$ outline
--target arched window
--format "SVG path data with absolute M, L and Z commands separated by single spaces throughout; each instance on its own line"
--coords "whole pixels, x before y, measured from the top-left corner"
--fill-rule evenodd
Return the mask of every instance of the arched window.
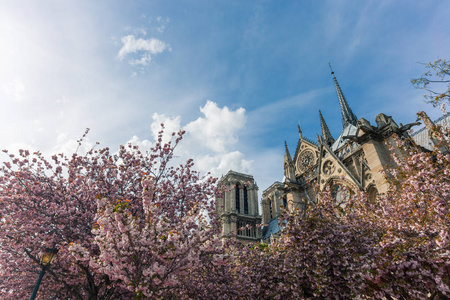
M 287 206 L 287 200 L 285 196 L 281 199 L 283 200 L 283 207 L 286 208 Z
M 247 188 L 245 185 L 243 189 L 244 203 L 244 214 L 248 214 L 249 213 L 248 206 L 248 199 Z
M 236 183 L 235 196 L 236 211 L 239 213 L 240 213 L 240 188 L 241 188 L 239 183 Z

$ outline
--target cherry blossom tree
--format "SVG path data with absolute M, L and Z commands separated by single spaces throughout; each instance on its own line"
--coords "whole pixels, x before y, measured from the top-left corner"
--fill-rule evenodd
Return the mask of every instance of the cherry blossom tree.
M 200 262 L 201 256 L 214 254 L 221 246 L 212 198 L 215 190 L 213 177 L 200 178 L 196 172 L 191 170 L 193 163 L 189 161 L 184 165 L 174 168 L 159 164 L 159 172 L 143 177 L 142 182 L 143 191 L 138 201 L 103 197 L 97 200 L 97 223 L 93 231 L 95 237 L 94 242 L 99 248 L 101 254 L 97 257 L 89 257 L 89 249 L 79 244 L 72 244 L 71 249 L 78 259 L 88 258 L 91 267 L 107 275 L 121 287 L 129 290 L 139 298 L 179 298 L 183 290 L 184 279 Z M 164 153 L 170 158 L 171 152 Z
M 70 159 L 61 154 L 53 156 L 50 162 L 39 152 L 31 153 L 25 150 L 20 150 L 19 155 L 9 154 L 10 162 L 5 162 L 1 170 L 0 185 L 0 206 L 2 229 L 0 236 L 0 259 L 1 269 L 0 294 L 3 299 L 23 299 L 30 295 L 37 278 L 39 270 L 39 256 L 45 247 L 60 249 L 52 266 L 47 267 L 47 273 L 41 285 L 38 296 L 45 299 L 55 298 L 66 299 L 111 299 L 116 290 L 107 276 L 94 272 L 84 261 L 76 260 L 68 249 L 69 243 L 78 242 L 90 249 L 90 255 L 98 255 L 98 247 L 92 243 L 93 236 L 91 232 L 92 225 L 95 221 L 96 202 L 95 198 L 98 193 L 126 195 L 135 193 L 139 188 L 131 179 L 124 176 L 119 179 L 117 168 L 118 156 L 110 155 L 108 148 L 100 150 L 92 150 L 83 156 L 74 154 Z
M 0 297 L 4 299 L 23 299 L 30 295 L 39 272 L 39 256 L 45 247 L 59 248 L 58 256 L 47 271 L 38 294 L 41 299 L 130 299 L 136 296 L 158 294 L 156 290 L 171 292 L 169 288 L 177 285 L 176 275 L 188 271 L 200 254 L 209 252 L 217 242 L 217 222 L 211 221 L 212 205 L 208 200 L 212 194 L 214 179 L 202 178 L 193 171 L 191 161 L 177 168 L 169 166 L 174 149 L 181 139 L 183 132 L 172 135 L 172 142 L 163 144 L 161 131 L 155 144 L 148 152 L 142 152 L 134 145 L 121 146 L 117 154 L 112 154 L 108 148 L 90 150 L 84 155 L 75 154 L 70 158 L 63 155 L 54 155 L 49 162 L 42 154 L 20 150 L 19 155 L 9 154 L 10 160 L 1 168 L 0 185 L 0 208 L 2 229 L 0 235 Z
M 450 241 L 449 237 L 450 219 L 450 157 L 448 136 L 450 132 L 448 127 L 435 127 L 434 131 L 439 143 L 432 152 L 426 152 L 421 149 L 411 146 L 408 141 L 398 141 L 403 151 L 402 155 L 392 155 L 398 167 L 390 170 L 387 174 L 390 184 L 390 190 L 374 202 L 372 206 L 361 206 L 361 215 L 365 215 L 367 220 L 379 225 L 383 230 L 383 234 L 378 244 L 375 263 L 367 279 L 373 285 L 372 289 L 399 299 L 422 298 L 442 299 L 450 297 Z

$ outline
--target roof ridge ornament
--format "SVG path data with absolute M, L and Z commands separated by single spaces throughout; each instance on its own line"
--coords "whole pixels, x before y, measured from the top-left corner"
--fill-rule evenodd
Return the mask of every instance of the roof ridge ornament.
M 347 102 L 341 89 L 335 76 L 330 63 L 329 62 L 329 66 L 332 74 L 340 105 L 341 109 L 342 116 L 343 128 L 347 127 L 350 124 L 356 126 L 357 120 L 358 120 L 356 116 L 351 109 Z

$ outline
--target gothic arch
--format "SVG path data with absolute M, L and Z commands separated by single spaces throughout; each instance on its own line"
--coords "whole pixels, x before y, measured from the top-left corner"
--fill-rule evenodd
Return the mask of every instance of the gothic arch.
M 343 179 L 337 176 L 332 176 L 332 177 L 328 179 L 324 186 L 324 187 L 329 186 L 330 188 L 331 193 L 333 197 L 336 202 L 336 204 L 342 207 L 345 207 L 347 201 L 351 196 L 357 189 L 357 187 L 349 181 L 345 179 Z M 348 189 L 349 193 L 344 193 L 344 187 Z
M 322 190 L 323 190 L 328 186 L 330 186 L 330 189 L 333 185 L 340 184 L 346 186 L 351 190 L 355 191 L 359 189 L 358 188 L 355 184 L 350 181 L 346 179 L 343 179 L 339 176 L 335 175 L 328 178 L 324 184 Z
M 235 202 L 236 212 L 238 213 L 242 213 L 248 215 L 250 210 L 249 207 L 249 185 L 245 182 L 243 183 L 239 181 L 236 181 L 234 186 L 235 192 Z M 243 203 L 243 207 L 241 207 L 241 199 Z M 241 189 L 242 191 L 242 196 L 241 193 Z
M 366 192 L 369 200 L 372 201 L 376 199 L 378 195 L 379 194 L 377 189 L 375 185 L 375 184 L 371 183 L 366 189 Z

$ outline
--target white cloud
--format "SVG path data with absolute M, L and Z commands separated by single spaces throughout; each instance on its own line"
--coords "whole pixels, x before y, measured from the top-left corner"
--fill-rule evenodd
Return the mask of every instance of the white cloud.
M 175 150 L 175 155 L 181 157 L 183 161 L 189 158 L 193 158 L 195 163 L 196 169 L 204 173 L 209 172 L 214 176 L 219 176 L 225 173 L 231 169 L 235 171 L 248 173 L 251 172 L 251 161 L 245 159 L 245 155 L 235 149 L 241 131 L 245 128 L 246 118 L 244 109 L 240 108 L 234 111 L 226 107 L 221 108 L 215 103 L 211 101 L 207 101 L 203 107 L 200 107 L 203 116 L 182 126 L 180 116 L 170 117 L 163 114 L 153 114 L 152 118 L 153 120 L 150 127 L 153 140 L 157 140 L 162 122 L 165 127 L 162 141 L 167 143 L 172 137 L 172 132 L 177 132 L 181 129 L 187 131 L 182 140 Z M 135 135 L 128 143 L 139 146 L 143 149 L 147 149 L 153 145 L 149 140 L 140 140 Z
M 88 136 L 84 137 L 80 145 L 79 141 L 74 139 L 69 138 L 69 134 L 66 132 L 60 132 L 57 136 L 56 140 L 56 144 L 51 151 L 51 154 L 55 154 L 64 153 L 70 157 L 72 153 L 84 154 L 88 151 L 92 149 L 95 145 L 89 138 Z
M 223 153 L 227 151 L 229 147 L 237 143 L 239 131 L 245 128 L 246 120 L 245 109 L 240 108 L 235 111 L 230 111 L 227 107 L 219 108 L 216 103 L 208 100 L 204 107 L 201 107 L 200 110 L 205 116 L 196 120 L 186 125 L 186 131 L 203 146 L 217 153 Z
M 133 136 L 130 140 L 125 143 L 137 146 L 142 150 L 146 150 L 153 146 L 153 144 L 151 141 L 145 140 L 140 140 L 137 136 Z
M 131 59 L 130 62 L 131 65 L 141 65 L 145 66 L 149 64 L 151 61 L 151 55 L 148 53 L 144 53 L 141 57 L 140 59 Z
M 161 114 L 154 113 L 152 117 L 153 121 L 150 127 L 151 127 L 151 131 L 153 139 L 156 140 L 158 139 L 158 134 L 161 129 L 161 124 L 165 124 L 164 125 L 165 128 L 163 133 L 162 142 L 165 143 L 171 140 L 172 136 L 171 134 L 174 132 L 178 132 L 181 128 L 180 121 L 181 123 L 181 117 L 179 116 L 173 117 L 169 117 L 165 115 Z
M 224 154 L 223 156 L 219 156 L 220 158 L 220 162 L 217 167 L 214 168 L 210 171 L 215 174 L 224 174 L 230 170 L 233 170 L 245 173 L 251 173 L 251 167 L 252 161 L 246 160 L 244 154 L 239 151 L 234 151 Z
M 138 54 L 137 58 L 133 58 L 130 60 L 130 64 L 135 65 L 147 65 L 151 60 L 153 55 L 161 53 L 165 51 L 171 51 L 170 45 L 160 40 L 154 38 L 144 39 L 140 38 L 136 39 L 134 35 L 128 35 L 121 38 L 123 45 L 118 54 L 118 58 L 122 60 L 127 56 L 131 54 Z
M 137 34 L 143 35 L 143 36 L 147 35 L 147 32 L 145 28 L 138 28 L 133 31 Z

